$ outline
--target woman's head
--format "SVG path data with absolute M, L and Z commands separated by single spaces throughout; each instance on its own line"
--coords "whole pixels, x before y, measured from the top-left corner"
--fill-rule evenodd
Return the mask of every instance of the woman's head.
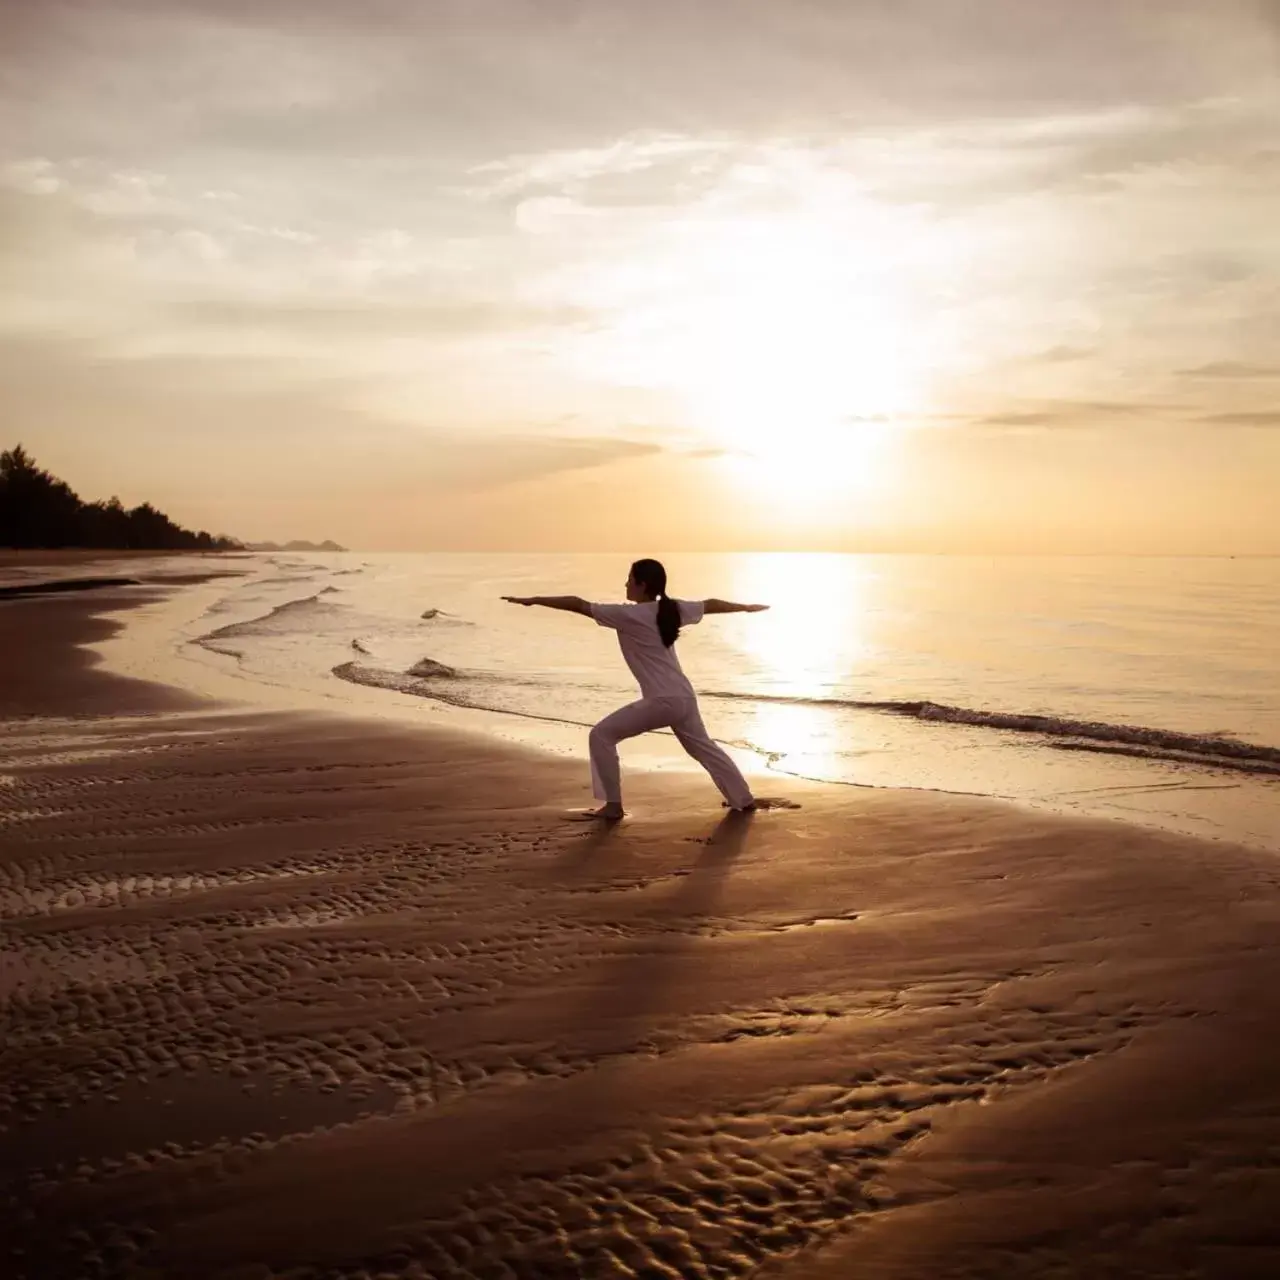
M 667 574 L 664 566 L 658 560 L 646 558 L 638 560 L 632 564 L 626 586 L 627 599 L 636 603 L 658 601 L 657 626 L 664 645 L 670 647 L 677 639 L 680 629 L 680 617 L 678 605 L 667 596 Z
M 666 569 L 660 562 L 653 559 L 640 559 L 632 564 L 627 582 L 627 599 L 636 602 L 652 601 L 661 598 L 666 592 Z

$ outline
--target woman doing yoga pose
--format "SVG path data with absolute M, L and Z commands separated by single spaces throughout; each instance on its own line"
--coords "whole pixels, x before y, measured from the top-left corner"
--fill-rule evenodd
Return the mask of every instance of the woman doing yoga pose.
M 744 777 L 727 753 L 708 735 L 702 721 L 695 693 L 673 649 L 682 626 L 698 623 L 705 614 L 763 611 L 768 605 L 734 603 L 716 599 L 700 601 L 675 600 L 667 594 L 666 568 L 654 559 L 641 559 L 632 564 L 626 585 L 627 604 L 590 603 L 577 596 L 543 597 L 502 597 L 509 602 L 527 606 L 538 605 L 582 614 L 617 632 L 622 655 L 640 687 L 641 698 L 608 715 L 590 730 L 589 744 L 594 795 L 604 804 L 587 816 L 613 821 L 623 816 L 618 748 L 619 741 L 655 729 L 669 726 L 684 749 L 707 770 L 730 808 L 741 811 L 753 809 L 757 803 Z

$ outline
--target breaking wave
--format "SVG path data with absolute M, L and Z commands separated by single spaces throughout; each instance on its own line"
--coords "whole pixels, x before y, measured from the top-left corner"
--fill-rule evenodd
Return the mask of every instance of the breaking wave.
M 332 674 L 337 678 L 353 684 L 405 693 L 429 696 L 460 705 L 471 705 L 465 701 L 449 697 L 444 691 L 433 690 L 427 695 L 422 686 L 428 679 L 455 678 L 457 673 L 452 669 L 425 659 L 406 672 L 398 672 L 364 665 L 354 661 L 341 664 L 332 668 Z M 429 664 L 431 670 L 425 669 L 424 664 Z
M 714 691 L 703 696 L 731 700 L 845 708 L 901 716 L 927 722 L 961 725 L 1037 735 L 1050 739 L 1049 745 L 1058 749 L 1120 754 L 1226 768 L 1240 771 L 1280 775 L 1280 748 L 1250 743 L 1222 734 L 1193 734 L 1149 727 L 1049 716 L 1041 714 L 991 711 L 940 704 L 925 700 L 855 700 L 810 698 Z
M 289 631 L 301 616 L 315 613 L 318 608 L 328 608 L 323 603 L 323 597 L 336 592 L 337 588 L 327 586 L 314 594 L 284 603 L 257 617 L 218 628 L 194 639 L 193 643 L 213 651 L 236 657 L 243 657 L 243 650 L 228 642 L 242 638 L 269 635 Z
M 498 704 L 476 693 L 504 683 L 473 674 L 467 675 L 425 657 L 407 671 L 401 672 L 365 666 L 355 662 L 344 663 L 330 669 L 332 676 L 350 683 L 429 699 L 460 708 L 517 716 L 521 718 L 588 728 L 591 722 Z
M 797 697 L 736 692 L 706 692 L 702 697 L 744 702 L 802 705 L 898 716 L 941 725 L 954 725 L 1039 736 L 1051 749 L 1131 756 L 1159 761 L 1280 777 L 1280 748 L 1248 742 L 1222 734 L 1193 734 L 1151 727 L 1024 713 L 981 710 L 920 700 L 869 700 Z M 464 673 L 425 657 L 404 671 L 392 671 L 350 662 L 331 669 L 334 676 L 349 682 L 433 699 L 461 707 L 571 724 L 590 723 L 507 703 L 499 690 L 504 687 L 523 686 L 532 682 L 484 673 Z M 737 743 L 767 755 L 774 754 L 750 743 Z
M 355 684 L 405 693 L 479 710 L 573 724 L 582 722 L 553 712 L 568 709 L 551 684 L 521 676 L 458 670 L 425 656 L 403 669 L 389 669 L 382 656 L 386 644 L 402 650 L 417 625 L 410 622 L 388 640 L 385 621 L 350 612 L 329 598 L 339 589 L 328 585 L 310 595 L 280 604 L 259 616 L 218 628 L 192 641 L 203 648 L 244 660 L 249 639 L 282 637 L 301 631 L 337 640 L 359 657 L 331 668 L 334 677 Z M 740 703 L 795 705 L 900 717 L 938 726 L 952 725 L 1033 736 L 1053 750 L 1107 754 L 1280 778 L 1280 747 L 1245 741 L 1222 733 L 1196 733 L 1124 723 L 1023 712 L 981 709 L 918 699 L 850 699 L 729 691 L 707 691 L 702 696 Z M 475 624 L 430 607 L 419 616 L 435 626 Z M 590 715 L 599 697 L 613 691 L 596 685 L 574 684 L 574 701 L 586 694 Z M 357 640 L 349 638 L 357 627 L 364 633 Z

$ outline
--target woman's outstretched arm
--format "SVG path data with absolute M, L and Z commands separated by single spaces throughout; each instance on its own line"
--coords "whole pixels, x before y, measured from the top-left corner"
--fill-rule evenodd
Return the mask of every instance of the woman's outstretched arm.
M 770 605 L 760 604 L 746 604 L 716 599 L 708 599 L 703 602 L 705 614 L 745 612 L 757 612 L 769 609 Z
M 525 606 L 541 606 L 590 616 L 590 604 L 579 596 L 563 596 L 549 597 L 537 596 L 525 597 L 503 596 L 504 601 Z

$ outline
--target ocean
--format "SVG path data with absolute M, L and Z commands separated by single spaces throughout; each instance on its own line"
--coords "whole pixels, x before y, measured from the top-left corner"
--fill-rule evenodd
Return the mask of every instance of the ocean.
M 1280 850 L 1280 558 L 1069 558 L 741 553 L 666 555 L 673 595 L 769 603 L 768 613 L 710 617 L 681 635 L 678 653 L 701 698 L 707 728 L 750 769 L 770 775 L 757 789 L 783 795 L 789 775 L 857 786 L 901 787 L 994 796 L 1042 808 L 1125 820 Z M 334 706 L 420 720 L 446 709 L 466 726 L 585 758 L 585 727 L 636 695 L 612 634 L 580 616 L 504 604 L 502 594 L 576 594 L 599 600 L 622 600 L 628 561 L 614 554 L 378 554 L 261 554 L 226 562 L 246 574 L 205 584 L 127 618 L 123 637 L 103 647 L 109 666 L 254 703 Z M 673 740 L 623 745 L 623 766 L 688 767 Z

